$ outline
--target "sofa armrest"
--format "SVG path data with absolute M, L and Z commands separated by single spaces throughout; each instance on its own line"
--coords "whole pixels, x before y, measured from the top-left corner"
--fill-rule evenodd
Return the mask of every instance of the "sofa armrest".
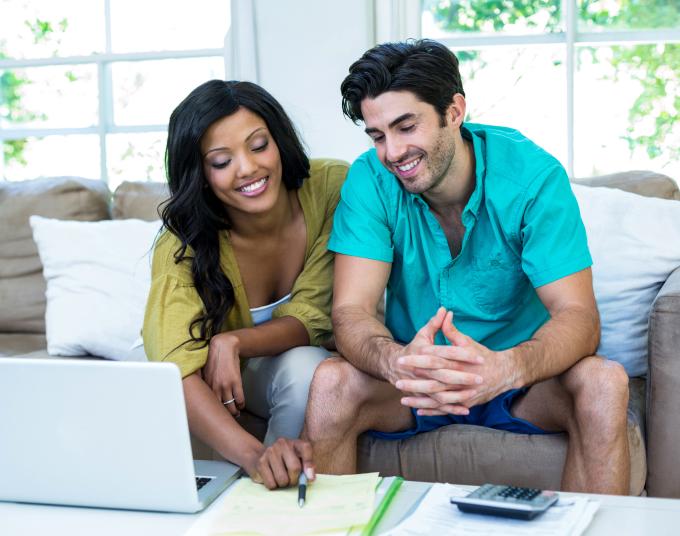
M 680 498 L 680 465 L 677 460 L 680 441 L 680 268 L 677 268 L 665 282 L 652 306 L 649 323 L 647 391 L 647 448 L 648 470 L 646 488 L 649 496 L 673 497 Z

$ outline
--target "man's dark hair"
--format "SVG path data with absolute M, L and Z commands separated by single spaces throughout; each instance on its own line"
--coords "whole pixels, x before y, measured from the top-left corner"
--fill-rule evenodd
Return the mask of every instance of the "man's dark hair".
M 342 102 L 343 113 L 356 124 L 364 119 L 361 110 L 361 102 L 366 98 L 374 98 L 388 91 L 411 91 L 422 101 L 432 105 L 443 119 L 455 93 L 465 95 L 460 76 L 458 60 L 454 53 L 441 43 L 426 39 L 401 42 L 380 44 L 369 50 L 358 60 L 350 66 L 349 74 L 341 84 Z

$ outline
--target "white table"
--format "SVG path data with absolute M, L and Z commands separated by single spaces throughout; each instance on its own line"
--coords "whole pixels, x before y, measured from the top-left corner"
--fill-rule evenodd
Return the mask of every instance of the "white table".
M 172 514 L 24 504 L 0 502 L 0 536 L 31 536 L 44 534 L 70 536 L 112 535 L 141 536 L 179 536 L 185 533 L 200 515 Z M 599 495 L 594 497 L 602 503 L 585 535 L 590 536 L 614 534 L 618 536 L 634 535 L 675 536 L 680 533 L 680 499 L 656 499 Z M 419 482 L 405 482 L 378 528 L 383 530 L 395 525 L 426 492 L 431 484 Z M 219 507 L 220 502 L 226 498 L 223 494 L 206 511 Z

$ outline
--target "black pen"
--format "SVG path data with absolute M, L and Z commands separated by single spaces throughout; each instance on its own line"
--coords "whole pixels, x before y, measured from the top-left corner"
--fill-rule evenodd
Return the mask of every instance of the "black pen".
M 298 505 L 300 508 L 304 506 L 306 497 L 307 482 L 307 478 L 304 471 L 300 473 L 298 481 Z

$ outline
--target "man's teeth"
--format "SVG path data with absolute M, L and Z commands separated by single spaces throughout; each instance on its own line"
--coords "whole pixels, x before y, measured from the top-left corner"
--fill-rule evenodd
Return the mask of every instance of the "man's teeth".
M 239 191 L 246 192 L 250 192 L 255 190 L 263 186 L 267 180 L 267 176 L 255 182 L 245 186 L 239 188 Z
M 421 158 L 417 158 L 419 159 L 415 160 L 408 164 L 401 166 L 397 166 L 398 169 L 403 172 L 406 172 L 412 169 L 420 162 Z

